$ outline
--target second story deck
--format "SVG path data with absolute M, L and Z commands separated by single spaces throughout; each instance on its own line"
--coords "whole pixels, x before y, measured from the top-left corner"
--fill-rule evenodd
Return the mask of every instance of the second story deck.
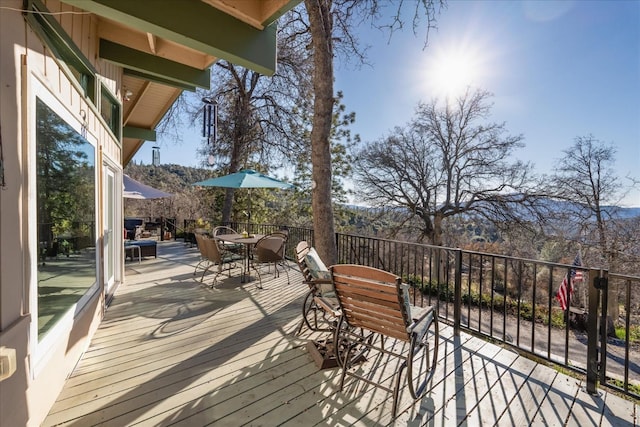
M 263 289 L 258 289 L 254 282 L 240 283 L 238 273 L 229 278 L 221 276 L 215 288 L 208 288 L 212 278 L 205 275 L 205 286 L 192 274 L 199 258 L 197 249 L 178 241 L 158 243 L 158 258 L 127 263 L 126 283 L 119 288 L 91 345 L 62 390 L 44 425 L 194 426 L 287 425 L 421 425 L 445 426 L 456 425 L 590 425 L 634 426 L 640 412 L 637 404 L 600 388 L 595 395 L 586 392 L 585 380 L 565 375 L 544 364 L 519 355 L 511 349 L 462 332 L 457 337 L 450 326 L 442 325 L 438 365 L 431 389 L 422 400 L 414 402 L 406 388 L 401 391 L 398 417 L 392 420 L 390 393 L 361 383 L 347 383 L 343 391 L 339 391 L 339 369 L 318 369 L 307 349 L 308 341 L 323 339 L 323 334 L 306 330 L 296 334 L 301 318 L 301 307 L 307 288 L 295 264 L 291 264 L 289 285 L 285 273 L 276 278 L 267 274 Z M 393 374 L 395 361 L 377 358 L 365 361 L 361 369 L 378 366 L 371 374 L 382 379 Z

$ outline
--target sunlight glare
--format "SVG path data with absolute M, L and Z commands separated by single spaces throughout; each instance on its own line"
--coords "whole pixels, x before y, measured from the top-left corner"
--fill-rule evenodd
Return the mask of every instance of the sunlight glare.
M 430 96 L 438 98 L 454 99 L 464 94 L 465 90 L 470 87 L 475 88 L 482 87 L 485 72 L 484 65 L 485 60 L 478 49 L 469 44 L 461 44 L 444 46 L 434 51 L 432 56 L 425 63 L 425 72 L 423 76 L 426 89 Z

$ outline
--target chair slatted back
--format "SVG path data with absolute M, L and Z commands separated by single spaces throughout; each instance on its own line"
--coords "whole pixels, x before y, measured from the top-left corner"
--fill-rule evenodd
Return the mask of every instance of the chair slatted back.
M 404 341 L 409 342 L 411 337 L 406 328 L 410 324 L 405 306 L 400 277 L 388 272 L 370 267 L 351 264 L 339 264 L 330 267 L 333 282 L 340 305 L 341 311 L 349 325 L 362 328 Z

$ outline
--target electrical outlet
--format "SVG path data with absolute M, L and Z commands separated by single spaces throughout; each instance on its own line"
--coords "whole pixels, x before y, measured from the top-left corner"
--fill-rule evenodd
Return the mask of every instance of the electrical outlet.
M 16 350 L 12 348 L 0 347 L 0 381 L 10 377 L 16 370 Z

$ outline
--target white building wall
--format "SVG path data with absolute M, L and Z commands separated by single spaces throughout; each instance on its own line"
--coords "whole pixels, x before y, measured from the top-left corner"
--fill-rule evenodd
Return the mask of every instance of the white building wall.
M 25 21 L 20 10 L 23 6 L 23 0 L 3 0 L 0 4 L 0 126 L 4 175 L 4 185 L 0 190 L 0 346 L 16 354 L 16 371 L 8 378 L 0 381 L 0 426 L 37 426 L 42 422 L 98 325 L 103 313 L 102 273 L 100 263 L 98 267 L 98 281 L 100 289 L 75 316 L 74 321 L 57 332 L 55 343 L 43 354 L 34 354 L 34 338 L 31 334 L 32 322 L 37 322 L 37 313 L 33 313 L 29 303 L 37 289 L 34 264 L 38 262 L 38 248 L 31 246 L 29 236 L 36 232 L 30 226 L 29 217 L 36 215 L 32 211 L 35 183 L 31 179 L 35 165 L 29 164 L 30 155 L 35 148 L 27 125 L 30 112 L 30 76 L 37 76 L 54 96 L 78 119 L 85 113 L 88 132 L 99 142 L 96 151 L 115 165 L 121 165 L 121 147 L 108 130 L 95 107 L 87 103 L 36 34 Z M 118 96 L 122 69 L 97 61 L 97 24 L 91 14 L 56 14 L 57 19 L 98 71 L 100 79 Z M 50 12 L 70 12 L 71 8 L 56 1 L 45 1 Z M 98 177 L 102 177 L 102 160 L 99 156 L 97 161 Z M 102 188 L 97 195 L 100 207 L 102 202 Z M 96 220 L 102 224 L 100 209 Z M 122 281 L 122 268 L 117 278 Z M 97 249 L 101 249 L 100 236 Z

